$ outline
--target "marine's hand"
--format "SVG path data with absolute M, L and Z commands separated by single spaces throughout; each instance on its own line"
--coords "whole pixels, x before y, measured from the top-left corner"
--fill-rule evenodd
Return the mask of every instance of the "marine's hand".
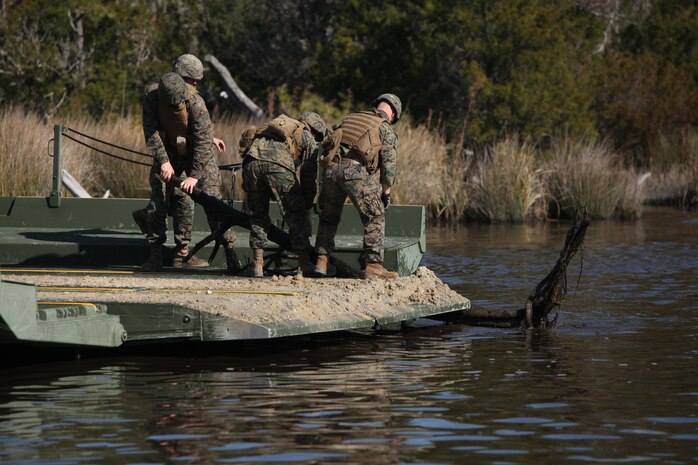
M 242 210 L 245 214 L 249 215 L 251 214 L 251 210 L 249 206 L 248 199 L 247 195 L 245 195 L 243 199 L 242 206 Z
M 173 178 L 174 174 L 174 170 L 170 162 L 167 162 L 163 164 L 162 163 L 161 168 L 160 177 L 162 181 L 167 182 L 168 182 Z
M 386 193 L 384 192 L 381 196 L 381 200 L 384 206 L 385 210 L 387 210 L 390 204 L 390 193 Z
M 220 153 L 224 153 L 226 149 L 226 146 L 224 141 L 220 139 L 214 137 L 213 141 L 215 146 L 217 147 Z
M 192 177 L 188 177 L 183 181 L 181 182 L 180 187 L 181 190 L 189 194 L 191 194 L 192 193 L 194 188 L 198 182 L 198 179 Z

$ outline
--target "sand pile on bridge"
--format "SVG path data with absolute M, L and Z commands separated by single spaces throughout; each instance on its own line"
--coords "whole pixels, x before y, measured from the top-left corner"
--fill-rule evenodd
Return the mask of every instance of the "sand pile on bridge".
M 371 318 L 399 313 L 423 305 L 438 307 L 466 303 L 467 299 L 452 290 L 431 271 L 420 266 L 414 275 L 393 280 L 369 279 L 313 279 L 298 277 L 272 277 L 258 279 L 202 274 L 139 274 L 109 275 L 3 274 L 3 279 L 37 284 L 39 301 L 73 301 L 101 303 L 120 302 L 176 304 L 224 317 L 229 317 L 253 323 L 272 323 L 282 321 L 300 321 L 314 323 L 340 322 L 361 315 Z

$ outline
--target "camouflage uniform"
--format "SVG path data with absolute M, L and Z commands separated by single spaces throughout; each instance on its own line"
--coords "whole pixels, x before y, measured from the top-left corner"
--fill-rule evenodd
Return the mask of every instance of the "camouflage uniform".
M 146 209 L 146 223 L 147 227 L 146 238 L 150 244 L 159 245 L 166 243 L 166 228 L 161 226 L 166 223 L 167 214 L 173 217 L 174 240 L 177 249 L 186 249 L 191 242 L 194 211 L 194 202 L 187 194 L 160 180 L 161 168 L 159 162 L 154 162 L 149 173 L 150 197 L 149 203 Z M 156 205 L 170 206 L 167 210 L 156 208 Z M 187 174 L 183 173 L 177 178 L 183 182 Z M 162 212 L 164 212 L 164 219 L 156 219 Z
M 243 165 L 243 188 L 247 194 L 248 205 L 251 211 L 251 229 L 249 242 L 252 249 L 262 249 L 268 246 L 267 231 L 271 224 L 269 216 L 269 203 L 272 198 L 278 202 L 284 216 L 284 220 L 288 225 L 291 243 L 294 253 L 308 255 L 309 247 L 310 225 L 305 212 L 312 207 L 317 188 L 315 181 L 317 174 L 317 145 L 309 130 L 304 129 L 298 158 L 294 159 L 284 143 L 263 137 L 256 138 L 245 154 Z M 300 167 L 300 184 L 296 174 L 296 167 Z
M 188 83 L 189 92 L 185 102 L 188 115 L 187 134 L 186 138 L 188 153 L 183 156 L 178 155 L 176 150 L 161 133 L 163 129 L 158 116 L 158 83 L 147 86 L 143 101 L 143 128 L 147 147 L 154 160 L 149 177 L 151 192 L 146 221 L 148 231 L 146 237 L 151 245 L 163 244 L 166 240 L 166 220 L 169 206 L 174 202 L 174 210 L 175 240 L 178 246 L 189 245 L 193 219 L 193 202 L 188 195 L 167 185 L 159 179 L 162 163 L 171 162 L 176 177 L 183 181 L 188 176 L 198 179 L 196 187 L 212 197 L 223 199 L 220 192 L 221 176 L 214 157 L 213 126 L 207 109 L 203 100 Z M 204 207 L 211 232 L 218 228 L 220 221 Z M 236 237 L 233 229 L 224 232 L 224 245 L 228 244 L 232 247 Z
M 396 174 L 397 136 L 390 125 L 386 114 L 376 109 L 372 110 L 385 119 L 379 126 L 379 134 L 382 146 L 378 156 L 378 166 L 380 170 L 380 184 L 373 180 L 364 163 L 357 160 L 351 151 L 342 144 L 337 155 L 340 159 L 329 163 L 325 169 L 319 200 L 319 205 L 321 210 L 318 233 L 316 239 L 316 248 L 319 255 L 331 255 L 335 248 L 334 238 L 340 221 L 345 200 L 348 197 L 357 209 L 364 227 L 364 255 L 362 259 L 367 263 L 381 263 L 383 258 L 383 248 L 385 228 L 385 208 L 381 199 L 382 185 L 393 186 Z

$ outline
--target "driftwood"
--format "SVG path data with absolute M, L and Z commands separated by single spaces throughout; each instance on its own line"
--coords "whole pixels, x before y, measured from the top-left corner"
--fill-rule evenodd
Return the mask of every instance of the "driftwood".
M 591 222 L 590 218 L 586 209 L 582 208 L 577 211 L 575 220 L 567 234 L 565 242 L 557 262 L 551 271 L 537 286 L 526 302 L 524 308 L 513 311 L 494 311 L 475 309 L 468 311 L 457 320 L 460 322 L 478 326 L 501 327 L 518 327 L 525 328 L 554 327 L 557 321 L 557 314 L 567 291 L 567 266 L 576 253 L 581 249 L 586 231 Z M 555 316 L 551 321 L 548 316 L 554 311 Z
M 89 193 L 69 172 L 62 168 L 62 177 L 61 175 L 62 184 L 75 196 L 81 198 L 93 198 Z M 101 198 L 107 198 L 111 195 L 110 190 L 107 190 Z
M 264 112 L 250 99 L 246 95 L 240 88 L 235 81 L 226 66 L 221 63 L 216 57 L 210 54 L 204 55 L 204 60 L 210 64 L 215 71 L 219 74 L 228 94 L 231 95 L 237 104 L 254 118 L 260 119 L 264 116 Z
M 87 191 L 69 172 L 62 168 L 62 173 L 61 179 L 64 186 L 75 196 L 81 198 L 90 198 L 92 197 Z

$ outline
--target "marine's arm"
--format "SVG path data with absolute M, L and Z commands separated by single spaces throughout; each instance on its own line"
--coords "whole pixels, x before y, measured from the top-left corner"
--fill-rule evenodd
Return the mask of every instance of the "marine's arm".
M 197 179 L 201 176 L 206 166 L 210 161 L 215 160 L 213 152 L 213 125 L 211 121 L 209 113 L 202 98 L 196 93 L 188 102 L 188 107 L 190 134 L 192 147 L 193 167 L 190 176 Z
M 380 124 L 379 133 L 383 145 L 379 153 L 380 178 L 380 182 L 383 188 L 384 193 L 389 194 L 391 187 L 395 181 L 397 165 L 397 149 L 398 139 L 397 135 L 387 122 Z
M 316 182 L 318 167 L 317 159 L 318 155 L 318 145 L 312 136 L 309 131 L 303 131 L 303 138 L 301 146 L 301 159 L 300 182 L 306 209 L 312 208 L 317 191 L 317 186 Z
M 157 110 L 158 106 L 158 97 L 157 86 L 151 85 L 147 86 L 142 99 L 142 123 L 146 146 L 150 155 L 161 165 L 161 176 L 167 182 L 174 173 L 167 153 L 159 131 L 160 127 L 160 123 Z

